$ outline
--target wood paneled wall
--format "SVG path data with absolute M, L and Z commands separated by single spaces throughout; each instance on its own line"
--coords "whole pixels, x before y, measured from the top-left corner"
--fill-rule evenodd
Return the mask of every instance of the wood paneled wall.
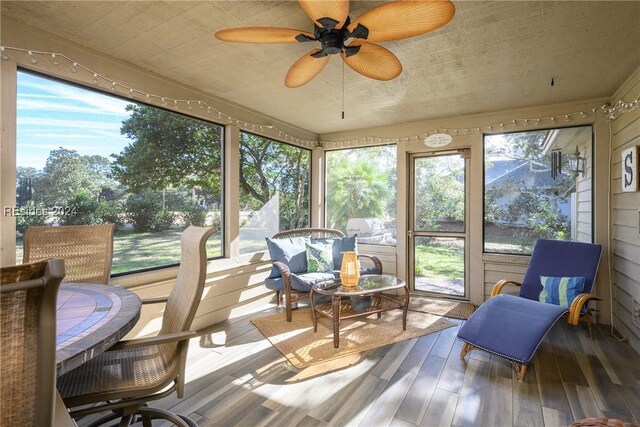
M 578 176 L 576 183 L 576 227 L 575 240 L 583 242 L 591 243 L 593 236 L 593 203 L 592 198 L 593 176 L 594 170 L 593 165 L 593 152 L 591 143 L 580 147 L 581 155 L 585 157 L 585 172 L 584 177 Z
M 264 287 L 264 280 L 271 270 L 271 262 L 256 262 L 224 269 L 216 269 L 208 274 L 202 299 L 191 329 L 199 330 L 228 319 L 259 311 L 268 307 L 268 303 L 272 301 L 274 293 Z M 164 305 L 160 304 L 144 305 L 141 317 L 135 328 L 130 333 L 128 337 L 152 335 L 160 329 Z M 127 289 L 135 291 L 142 299 L 168 295 L 176 278 L 172 278 L 141 285 L 129 285 Z
M 522 283 L 528 266 L 530 257 L 528 256 L 485 254 L 483 258 L 484 284 L 484 300 L 489 298 L 493 287 L 498 281 L 504 279 L 513 280 L 517 282 Z M 507 286 L 503 292 L 515 295 L 519 294 L 519 288 L 514 286 Z
M 363 244 L 358 244 L 358 252 L 362 254 L 371 255 L 377 256 L 382 263 L 383 267 L 383 272 L 388 273 L 394 274 L 397 270 L 396 261 L 396 246 L 371 245 Z
M 611 199 L 612 281 L 614 288 L 614 326 L 626 337 L 638 352 L 640 352 L 640 320 L 634 321 L 632 317 L 633 300 L 640 302 L 640 192 L 622 192 L 621 175 L 622 160 L 621 155 L 622 151 L 635 145 L 640 145 L 640 108 L 635 111 L 621 115 L 611 123 L 611 148 L 612 152 L 611 165 Z M 619 89 L 612 100 L 612 105 L 619 100 L 627 102 L 632 101 L 640 95 L 640 68 Z

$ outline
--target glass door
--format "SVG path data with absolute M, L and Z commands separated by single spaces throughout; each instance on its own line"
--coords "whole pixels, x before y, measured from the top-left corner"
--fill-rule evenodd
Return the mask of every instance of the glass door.
M 412 291 L 428 293 L 436 296 L 463 299 L 469 298 L 466 276 L 467 254 L 467 211 L 466 207 L 467 169 L 467 151 L 436 154 L 411 155 L 410 201 L 408 238 L 410 267 L 410 282 Z

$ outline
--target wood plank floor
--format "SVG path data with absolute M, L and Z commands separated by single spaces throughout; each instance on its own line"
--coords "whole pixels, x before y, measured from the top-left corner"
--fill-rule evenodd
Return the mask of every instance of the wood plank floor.
M 526 381 L 518 383 L 511 365 L 503 359 L 477 351 L 471 352 L 464 361 L 459 358 L 461 343 L 456 338 L 458 326 L 429 335 L 369 351 L 347 368 L 338 363 L 302 370 L 291 367 L 250 322 L 251 318 L 270 314 L 275 308 L 254 315 L 227 321 L 216 326 L 201 338 L 192 340 L 188 359 L 186 397 L 179 401 L 174 395 L 158 401 L 152 405 L 189 416 L 201 426 L 333 426 L 337 425 L 394 426 L 560 426 L 585 417 L 616 418 L 640 424 L 640 357 L 629 345 L 609 336 L 607 327 L 595 327 L 594 340 L 589 340 L 584 329 L 558 322 L 542 344 L 529 368 Z M 84 419 L 78 424 L 85 425 L 91 419 Z

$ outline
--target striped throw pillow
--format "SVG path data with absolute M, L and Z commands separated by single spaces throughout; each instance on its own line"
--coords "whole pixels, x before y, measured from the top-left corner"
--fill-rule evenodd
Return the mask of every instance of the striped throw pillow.
M 553 304 L 569 308 L 574 299 L 583 291 L 585 282 L 585 277 L 556 277 L 540 276 L 541 284 L 543 288 L 539 296 L 539 300 L 540 302 Z

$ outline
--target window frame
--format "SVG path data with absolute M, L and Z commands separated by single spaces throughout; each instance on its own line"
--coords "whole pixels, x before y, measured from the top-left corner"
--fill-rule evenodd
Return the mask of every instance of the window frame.
M 591 173 L 590 179 L 592 180 L 590 209 L 591 223 L 591 241 L 588 243 L 594 243 L 595 239 L 595 214 L 594 210 L 595 204 L 595 173 L 596 155 L 595 148 L 596 144 L 595 137 L 595 123 L 591 122 L 589 123 L 572 125 L 570 126 L 562 126 L 538 128 L 523 130 L 517 130 L 505 132 L 482 132 L 482 219 L 482 253 L 487 255 L 510 256 L 531 256 L 531 253 L 517 253 L 486 251 L 486 229 L 485 224 L 486 206 L 485 199 L 486 171 L 485 166 L 486 162 L 485 158 L 486 152 L 486 138 L 491 136 L 535 132 L 539 132 L 568 129 L 586 127 L 590 127 L 591 141 L 590 148 L 591 150 L 590 163 L 585 165 L 585 169 L 589 169 Z
M 221 156 L 220 160 L 221 168 L 221 195 L 220 200 L 221 224 L 220 228 L 221 252 L 220 256 L 207 257 L 207 261 L 226 258 L 227 250 L 225 246 L 225 225 L 227 221 L 226 215 L 225 194 L 227 190 L 226 173 L 226 163 L 225 142 L 227 127 L 223 124 L 213 121 L 190 115 L 181 111 L 175 111 L 161 106 L 157 106 L 140 100 L 113 93 L 98 87 L 93 87 L 56 76 L 18 66 L 16 72 L 16 77 L 21 73 L 31 75 L 58 83 L 67 85 L 124 101 L 154 108 L 191 119 L 221 127 L 222 132 L 220 145 L 221 149 Z M 179 266 L 180 262 L 171 264 L 167 264 L 111 274 L 110 278 L 124 277 L 129 275 L 156 271 Z M 18 136 L 16 127 L 16 153 L 18 149 Z M 16 102 L 19 95 L 16 87 Z M 14 168 L 17 170 L 17 161 Z M 16 108 L 16 120 L 18 114 Z

